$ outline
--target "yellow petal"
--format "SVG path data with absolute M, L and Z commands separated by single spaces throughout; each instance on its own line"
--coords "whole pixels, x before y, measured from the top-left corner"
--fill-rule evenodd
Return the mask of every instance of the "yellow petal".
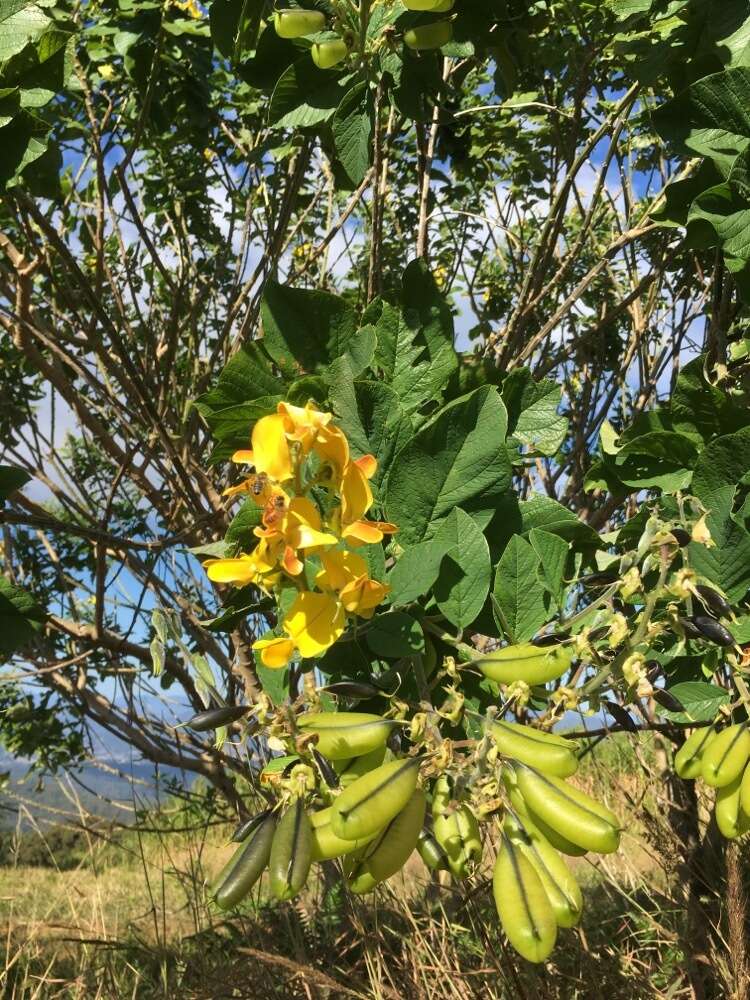
M 387 585 L 372 580 L 364 575 L 348 584 L 340 593 L 340 599 L 348 612 L 357 614 L 362 617 L 371 618 L 375 609 L 381 603 L 390 589 Z
M 253 645 L 253 649 L 259 651 L 263 665 L 273 669 L 278 669 L 284 667 L 292 657 L 294 652 L 294 642 L 290 639 L 278 637 L 274 638 L 257 640 Z
M 359 577 L 367 574 L 367 563 L 360 556 L 348 550 L 338 550 L 324 553 L 320 556 L 324 568 L 316 576 L 315 582 L 318 587 L 338 591 Z
M 254 459 L 253 452 L 247 449 L 243 450 L 242 449 L 234 452 L 231 458 L 231 462 L 239 464 L 254 464 Z
M 329 595 L 310 592 L 303 592 L 297 596 L 283 622 L 283 627 L 304 658 L 313 657 L 325 651 L 337 640 L 344 631 L 345 619 L 344 609 L 339 602 Z
M 252 434 L 252 442 L 255 468 L 258 472 L 265 473 L 270 477 L 278 481 L 284 481 L 292 478 L 293 474 L 291 458 L 284 425 L 285 417 L 280 414 L 273 414 L 262 418 L 255 424 Z
M 278 404 L 277 412 L 285 417 L 285 426 L 288 435 L 296 440 L 300 440 L 304 444 L 311 445 L 319 429 L 327 425 L 332 418 L 332 414 L 319 411 L 310 402 L 303 408 L 282 401 Z
M 381 522 L 362 520 L 358 520 L 342 528 L 342 536 L 351 544 L 356 546 L 360 544 L 374 544 L 382 541 L 385 534 L 392 534 L 398 531 L 397 526 L 387 522 Z
M 313 447 L 316 453 L 322 461 L 331 465 L 334 469 L 336 478 L 341 476 L 349 461 L 349 448 L 347 439 L 341 430 L 335 427 L 325 426 L 318 431 Z
M 307 497 L 296 497 L 290 502 L 289 510 L 283 531 L 288 543 L 295 549 L 305 549 L 320 546 L 330 546 L 338 543 L 339 539 L 334 535 L 321 531 L 321 520 L 319 512 L 315 506 Z
M 342 522 L 347 525 L 362 518 L 372 505 L 373 498 L 369 483 L 362 469 L 354 463 L 350 463 L 345 469 L 341 485 L 342 509 Z
M 297 576 L 302 573 L 304 567 L 304 563 L 298 559 L 294 551 L 290 546 L 286 546 L 282 560 L 282 564 L 286 572 L 293 576 Z
M 367 454 L 362 456 L 354 462 L 362 471 L 368 480 L 373 477 L 377 469 L 377 461 L 374 456 L 370 454 Z
M 253 582 L 257 576 L 258 571 L 254 561 L 250 556 L 231 559 L 214 559 L 208 560 L 202 564 L 207 572 L 209 579 L 218 583 L 234 583 L 247 584 Z

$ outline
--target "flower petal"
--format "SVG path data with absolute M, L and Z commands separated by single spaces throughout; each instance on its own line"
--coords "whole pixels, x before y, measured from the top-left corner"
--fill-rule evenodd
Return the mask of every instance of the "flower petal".
M 363 558 L 349 550 L 327 551 L 320 556 L 324 568 L 316 575 L 315 582 L 319 588 L 339 591 L 360 576 L 367 575 L 368 566 Z
M 208 560 L 202 564 L 207 572 L 209 579 L 218 583 L 235 583 L 246 584 L 256 581 L 258 570 L 254 560 L 248 556 L 231 559 L 214 559 Z
M 295 647 L 293 640 L 282 637 L 276 637 L 267 639 L 260 639 L 253 643 L 253 649 L 259 651 L 263 665 L 272 669 L 278 669 L 284 667 L 293 656 Z
M 355 463 L 350 463 L 345 469 L 341 484 L 342 512 L 342 519 L 345 526 L 362 518 L 372 505 L 373 501 L 372 493 L 366 476 L 362 469 Z
M 251 465 L 254 464 L 254 458 L 252 450 L 243 449 L 235 451 L 231 457 L 231 462 L 239 464 L 247 464 Z
M 343 633 L 345 624 L 345 612 L 341 604 L 329 595 L 310 592 L 303 592 L 297 596 L 283 622 L 283 627 L 298 649 L 303 658 L 316 656 L 328 649 Z
M 273 479 L 283 481 L 290 479 L 293 475 L 291 457 L 285 431 L 285 417 L 280 414 L 273 414 L 261 418 L 254 426 L 252 434 L 252 442 L 255 468 L 259 472 L 263 472 Z
M 367 454 L 362 456 L 354 462 L 361 470 L 368 480 L 372 478 L 377 470 L 377 459 L 371 454 Z

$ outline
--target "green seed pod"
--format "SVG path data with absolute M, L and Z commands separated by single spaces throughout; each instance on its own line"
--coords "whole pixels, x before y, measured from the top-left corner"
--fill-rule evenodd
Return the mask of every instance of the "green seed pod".
M 717 825 L 722 835 L 728 839 L 734 839 L 750 831 L 750 817 L 742 807 L 742 793 L 743 775 L 739 774 L 730 784 L 718 788 L 716 793 L 715 814 Z
M 334 761 L 360 756 L 385 746 L 386 740 L 396 724 L 393 720 L 387 720 L 373 714 L 352 712 L 323 712 L 302 714 L 297 720 L 298 729 L 304 734 L 315 733 L 318 738 L 315 748 L 328 759 Z
M 332 808 L 331 826 L 335 834 L 345 840 L 355 840 L 365 838 L 384 827 L 405 807 L 415 790 L 420 763 L 416 758 L 394 760 L 385 764 L 361 777 L 342 792 L 335 801 Z
M 425 864 L 429 869 L 434 871 L 441 870 L 447 870 L 449 867 L 447 855 L 430 831 L 423 829 L 419 835 L 416 849 Z
M 270 813 L 248 838 L 238 849 L 225 867 L 216 881 L 213 893 L 217 905 L 223 910 L 229 909 L 243 900 L 261 876 L 269 861 L 276 824 L 275 816 Z
M 379 832 L 374 832 L 368 837 L 353 841 L 343 840 L 334 833 L 331 826 L 332 806 L 309 814 L 312 838 L 311 855 L 313 861 L 327 860 L 339 857 L 344 857 L 362 849 L 373 839 L 377 836 Z
M 482 842 L 478 823 L 469 806 L 464 803 L 449 811 L 435 816 L 433 824 L 433 835 L 447 856 L 449 869 L 455 878 L 464 878 L 471 867 L 479 862 L 482 856 Z
M 702 758 L 705 751 L 716 736 L 716 730 L 712 727 L 704 727 L 693 731 L 676 753 L 674 757 L 674 768 L 677 775 L 684 779 L 694 779 L 701 775 L 702 769 Z
M 569 669 L 574 659 L 572 650 L 568 647 L 559 645 L 552 647 L 538 647 L 529 642 L 508 646 L 474 660 L 473 664 L 489 679 L 498 683 L 509 684 L 520 680 L 532 686 L 543 684 L 560 677 Z
M 512 946 L 527 960 L 536 963 L 546 960 L 553 950 L 557 935 L 557 924 L 553 910 L 541 881 L 533 866 L 520 849 L 505 835 L 502 839 L 493 875 L 493 893 L 498 914 L 503 928 Z
M 529 808 L 518 788 L 515 774 L 509 769 L 505 769 L 502 776 L 509 793 L 509 797 L 512 805 L 527 834 L 533 839 L 543 839 L 558 851 L 569 856 L 580 857 L 587 853 L 586 849 L 572 842 L 550 827 Z
M 403 0 L 405 6 L 408 10 L 417 11 L 432 11 L 441 0 Z
M 726 728 L 719 732 L 703 752 L 701 774 L 706 783 L 717 788 L 731 784 L 737 776 L 743 772 L 750 756 L 750 732 L 747 723 L 740 723 Z
M 558 926 L 566 928 L 576 926 L 580 920 L 583 904 L 581 890 L 573 874 L 558 853 L 544 838 L 533 838 L 528 835 L 519 821 L 507 815 L 502 828 L 513 842 L 518 844 L 521 850 L 534 867 L 544 887 L 553 910 Z
M 563 778 L 574 774 L 578 767 L 578 761 L 575 752 L 579 744 L 556 735 L 511 722 L 499 721 L 490 726 L 491 734 L 499 750 L 504 756 L 516 759 L 543 772 Z
M 304 800 L 300 797 L 285 811 L 279 822 L 273 839 L 269 864 L 271 891 L 278 900 L 289 900 L 298 894 L 306 882 L 312 859 L 312 830 L 305 808 Z
M 314 44 L 311 49 L 311 54 L 313 61 L 318 68 L 323 69 L 329 69 L 334 67 L 344 60 L 349 53 L 349 49 L 346 43 L 343 39 L 334 39 L 336 40 L 327 41 Z
M 334 762 L 334 766 L 339 778 L 339 787 L 345 788 L 364 775 L 382 764 L 385 757 L 387 747 L 383 746 L 361 756 Z
M 359 886 L 367 884 L 369 889 L 369 879 L 359 882 L 360 875 L 369 874 L 376 884 L 388 879 L 402 868 L 416 847 L 424 819 L 426 804 L 424 793 L 420 789 L 416 789 L 406 806 L 366 848 L 362 854 L 356 870 L 352 873 L 351 884 L 353 892 L 359 892 Z
M 413 50 L 432 50 L 437 49 L 450 42 L 453 36 L 453 28 L 450 21 L 439 21 L 431 24 L 418 26 L 407 30 L 404 34 L 404 41 L 407 47 Z
M 521 764 L 517 769 L 518 788 L 530 810 L 553 830 L 559 832 L 565 839 L 586 849 L 602 853 L 612 853 L 618 849 L 620 837 L 619 821 L 611 811 L 582 792 L 558 778 L 545 775 Z
M 323 12 L 297 9 L 290 9 L 277 12 L 274 19 L 275 29 L 280 38 L 293 39 L 313 34 L 324 30 L 327 21 Z

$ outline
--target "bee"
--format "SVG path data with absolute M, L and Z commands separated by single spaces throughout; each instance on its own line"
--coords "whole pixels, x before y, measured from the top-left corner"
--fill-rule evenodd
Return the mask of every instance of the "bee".
M 263 520 L 264 525 L 268 528 L 274 527 L 284 515 L 286 511 L 286 497 L 280 494 L 277 494 L 272 496 L 266 504 L 264 509 Z
M 250 488 L 250 491 L 255 498 L 260 498 L 267 488 L 268 484 L 268 476 L 264 473 L 259 473 L 252 477 Z

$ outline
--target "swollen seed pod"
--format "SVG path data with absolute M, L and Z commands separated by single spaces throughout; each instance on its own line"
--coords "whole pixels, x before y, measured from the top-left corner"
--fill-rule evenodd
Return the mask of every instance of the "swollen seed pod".
M 741 788 L 741 807 L 746 815 L 750 816 L 750 766 L 747 766 L 743 774 Z
M 424 793 L 420 789 L 416 789 L 406 806 L 366 848 L 362 855 L 357 870 L 352 877 L 352 883 L 356 882 L 357 876 L 363 871 L 369 872 L 376 884 L 389 878 L 401 869 L 415 849 L 424 820 L 426 805 Z
M 338 775 L 340 788 L 345 788 L 359 778 L 382 764 L 385 758 L 386 748 L 384 746 L 361 756 L 334 762 L 334 767 Z
M 384 697 L 384 692 L 370 684 L 361 682 L 347 681 L 335 682 L 319 689 L 320 691 L 340 697 L 355 699 L 366 699 L 374 697 Z
M 298 797 L 284 813 L 279 822 L 273 838 L 269 862 L 270 884 L 273 895 L 280 900 L 289 900 L 296 896 L 306 882 L 312 859 L 312 833 L 303 798 Z
M 702 757 L 701 775 L 708 785 L 719 788 L 732 783 L 736 777 L 742 773 L 750 757 L 750 730 L 747 723 L 740 723 L 728 727 L 719 732 L 704 751 Z
M 389 734 L 396 724 L 393 720 L 387 720 L 373 714 L 350 712 L 303 713 L 297 720 L 298 729 L 304 734 L 313 733 L 317 735 L 316 749 L 331 761 L 360 756 L 385 746 Z
M 450 42 L 453 36 L 453 27 L 450 21 L 440 21 L 430 24 L 418 26 L 407 30 L 404 34 L 404 41 L 408 48 L 419 51 L 437 49 Z
M 715 808 L 715 815 L 718 828 L 722 835 L 728 839 L 735 839 L 750 830 L 750 817 L 742 807 L 742 788 L 743 776 L 740 774 L 729 784 L 717 789 Z
M 612 853 L 618 849 L 620 837 L 619 821 L 613 813 L 587 795 L 560 779 L 542 774 L 521 764 L 517 769 L 518 787 L 530 810 L 552 829 L 559 832 L 565 839 L 586 849 L 601 853 Z
M 185 725 L 197 732 L 210 731 L 239 720 L 251 711 L 251 706 L 223 706 L 210 709 L 199 713 L 192 717 Z
M 521 851 L 507 836 L 503 836 L 493 874 L 493 894 L 500 921 L 510 943 L 521 956 L 532 962 L 542 962 L 551 954 L 557 938 L 557 924 L 553 910 L 539 876 L 530 862 Z
M 313 44 L 311 51 L 312 60 L 319 69 L 330 69 L 336 66 L 346 58 L 349 52 L 349 48 L 343 39 L 336 39 L 332 40 Z
M 543 684 L 560 677 L 569 669 L 573 661 L 573 654 L 571 648 L 558 645 L 551 647 L 538 647 L 529 642 L 508 646 L 474 660 L 473 664 L 489 679 L 498 683 L 509 684 L 520 680 L 532 686 Z
M 580 887 L 572 873 L 561 857 L 544 838 L 532 839 L 525 831 L 521 823 L 507 815 L 503 824 L 503 829 L 532 864 L 542 883 L 553 910 L 558 926 L 566 928 L 576 926 L 582 914 L 583 901 Z
M 528 807 L 518 788 L 508 781 L 504 772 L 503 777 L 509 792 L 511 803 L 527 834 L 534 840 L 540 839 L 545 841 L 558 851 L 568 856 L 579 857 L 587 853 L 586 849 L 572 842 L 550 827 Z
M 332 807 L 331 825 L 334 833 L 345 840 L 355 840 L 367 837 L 383 827 L 404 808 L 415 790 L 420 763 L 416 757 L 391 761 L 362 776 L 339 795 Z
M 223 910 L 229 909 L 243 900 L 261 876 L 269 861 L 276 824 L 275 815 L 269 814 L 234 854 L 217 879 L 212 893 L 218 906 Z
M 417 11 L 432 11 L 441 0 L 403 0 L 405 6 L 408 10 Z
M 325 29 L 326 20 L 323 12 L 298 9 L 279 10 L 274 19 L 275 29 L 280 38 L 293 39 L 316 33 Z
M 433 871 L 449 869 L 448 859 L 446 853 L 429 830 L 423 829 L 419 835 L 416 849 L 426 866 Z
M 574 752 L 578 746 L 575 742 L 556 735 L 511 722 L 498 721 L 490 727 L 491 734 L 500 752 L 505 756 L 519 760 L 544 772 L 563 778 L 574 774 L 578 767 L 578 760 Z
M 448 867 L 455 878 L 464 878 L 471 866 L 479 862 L 482 856 L 482 842 L 478 823 L 476 818 L 468 805 L 464 803 L 449 812 L 435 816 L 433 824 L 433 833 L 436 840 L 443 849 L 448 859 Z
M 377 830 L 368 837 L 353 841 L 348 841 L 336 836 L 331 827 L 332 806 L 312 813 L 309 816 L 311 827 L 311 853 L 312 861 L 326 860 L 346 856 L 362 849 L 379 834 Z
M 699 777 L 702 771 L 702 758 L 705 751 L 716 736 L 716 732 L 713 727 L 703 727 L 695 730 L 685 741 L 674 756 L 674 768 L 677 775 L 684 779 L 693 779 Z

